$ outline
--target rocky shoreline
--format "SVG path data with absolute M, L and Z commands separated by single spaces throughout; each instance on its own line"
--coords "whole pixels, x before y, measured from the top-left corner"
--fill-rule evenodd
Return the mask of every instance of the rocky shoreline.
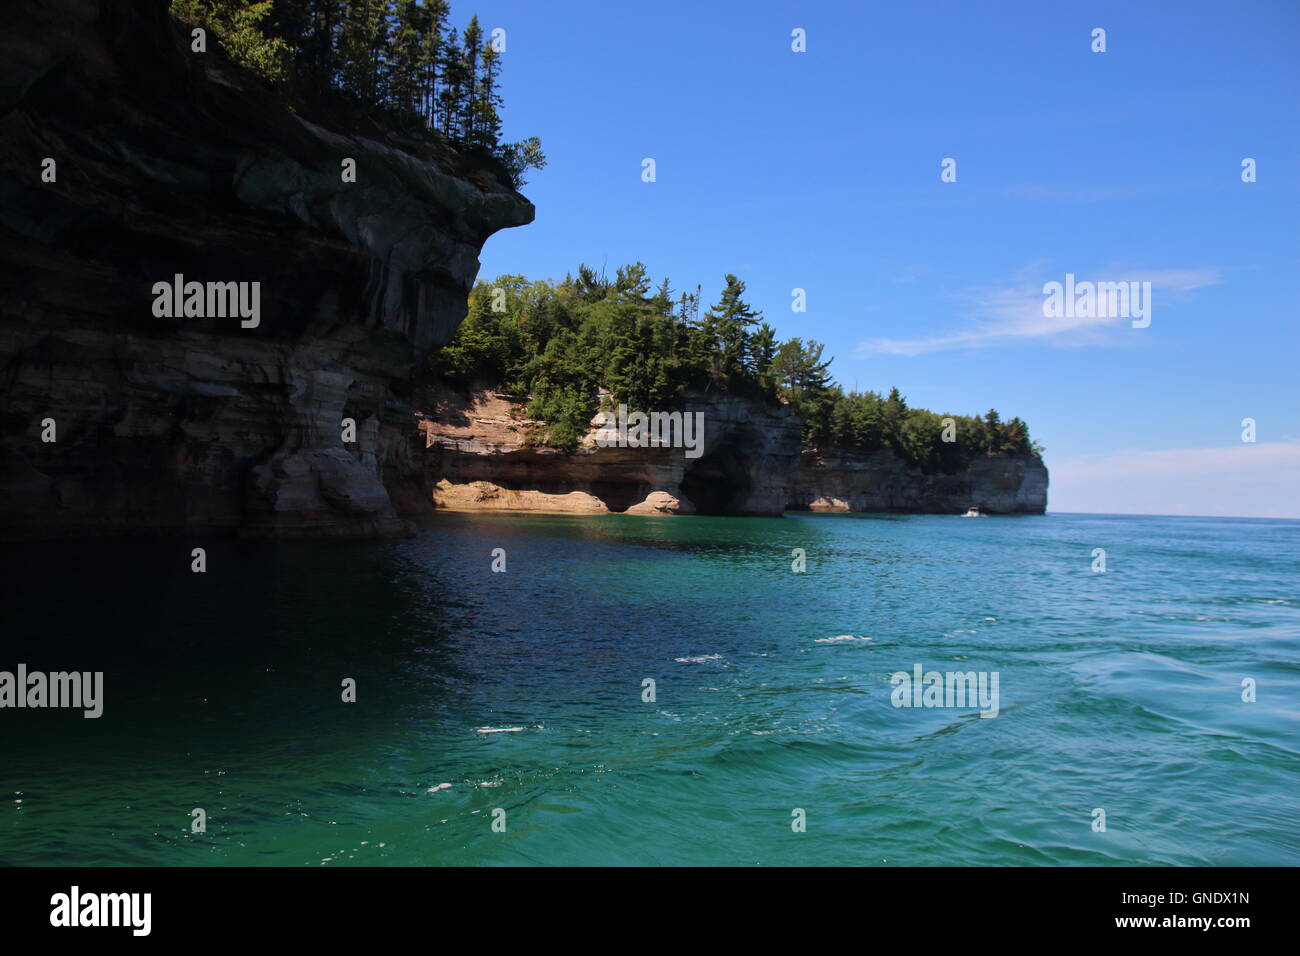
M 447 342 L 464 318 L 483 243 L 496 231 L 533 221 L 533 205 L 490 170 L 372 131 L 327 128 L 293 111 L 269 86 L 228 61 L 216 46 L 197 54 L 162 0 L 24 0 L 10 8 L 0 42 L 0 389 L 0 537 L 10 540 L 96 535 L 394 536 L 412 532 L 409 517 L 441 510 L 777 516 L 792 508 L 819 511 L 961 511 L 973 503 L 993 513 L 1041 513 L 1046 507 L 1047 471 L 1036 457 L 990 456 L 956 475 L 922 476 L 891 455 L 804 451 L 798 421 L 786 407 L 714 392 L 692 397 L 684 410 L 707 422 L 703 447 L 691 458 L 672 448 L 599 447 L 594 429 L 572 454 L 537 445 L 521 399 L 484 392 L 464 397 L 422 380 L 429 351 Z M 198 300 L 227 285 L 257 305 L 251 321 L 226 310 L 207 315 Z M 158 309 L 155 288 L 171 289 L 168 308 Z M 193 310 L 183 280 L 195 280 Z M 355 182 L 340 174 L 351 160 Z
M 523 400 L 486 390 L 461 397 L 444 389 L 430 405 L 438 411 L 420 416 L 426 445 L 425 476 L 436 509 L 460 511 L 518 511 L 544 513 L 712 514 L 778 517 L 787 511 L 961 513 L 973 504 L 988 514 L 1037 514 L 1046 511 L 1048 471 L 1037 456 L 989 455 L 976 457 L 967 468 L 952 474 L 925 475 L 889 452 L 820 451 L 800 448 L 798 421 L 785 408 L 727 396 L 695 396 L 686 402 L 685 411 L 704 414 L 704 453 L 692 460 L 677 448 L 599 447 L 594 426 L 577 450 L 570 454 L 531 444 Z

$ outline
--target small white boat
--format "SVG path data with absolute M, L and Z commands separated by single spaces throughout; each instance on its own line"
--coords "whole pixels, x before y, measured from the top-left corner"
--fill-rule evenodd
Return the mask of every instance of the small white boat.
M 978 507 L 972 505 L 962 517 L 969 518 L 974 518 L 983 517 Z

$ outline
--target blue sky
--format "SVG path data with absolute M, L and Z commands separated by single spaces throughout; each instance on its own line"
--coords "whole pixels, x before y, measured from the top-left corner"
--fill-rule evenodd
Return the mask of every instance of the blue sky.
M 1300 333 L 1300 2 L 959 3 L 587 2 L 516 0 L 456 0 L 452 18 L 505 29 L 506 137 L 540 136 L 551 163 L 523 189 L 537 207 L 536 223 L 489 239 L 480 274 L 559 278 L 582 262 L 609 268 L 639 259 L 678 289 L 702 284 L 706 302 L 716 299 L 725 272 L 736 272 L 779 334 L 824 341 L 841 384 L 881 390 L 897 384 L 914 406 L 974 414 L 990 408 L 1027 419 L 1053 473 L 1049 510 L 1300 517 Z M 1082 281 L 1151 280 L 1151 325 L 1137 330 L 1124 318 L 1078 325 L 1042 317 L 1043 285 L 1070 272 Z M 940 163 L 955 158 L 957 182 L 940 182 Z M 1241 442 L 1241 421 L 1257 421 L 1257 443 Z M 1240 181 L 1244 157 L 1257 161 L 1257 182 Z M 1092 29 L 1105 28 L 1107 52 L 1092 53 Z M 807 312 L 791 311 L 791 289 L 807 292 Z M 807 53 L 791 52 L 794 28 L 806 30 Z M 645 157 L 656 161 L 657 182 L 640 179 Z

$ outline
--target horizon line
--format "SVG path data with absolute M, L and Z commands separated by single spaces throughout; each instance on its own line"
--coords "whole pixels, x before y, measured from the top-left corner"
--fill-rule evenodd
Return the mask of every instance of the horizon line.
M 1300 521 L 1300 516 L 1262 516 L 1256 515 L 1250 516 L 1222 514 L 1178 514 L 1131 512 L 1098 512 L 1076 511 L 1058 511 L 1049 509 L 1043 514 L 1069 515 L 1107 516 L 1124 517 L 1164 517 L 1229 518 L 1241 520 L 1271 520 Z

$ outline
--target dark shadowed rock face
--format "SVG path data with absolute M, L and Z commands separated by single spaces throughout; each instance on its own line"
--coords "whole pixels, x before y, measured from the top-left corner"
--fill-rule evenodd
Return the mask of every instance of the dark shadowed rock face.
M 1044 514 L 1047 500 L 1048 472 L 1039 457 L 1022 455 L 989 455 L 976 457 L 967 468 L 953 474 L 925 475 L 888 451 L 862 452 L 841 450 L 805 451 L 790 477 L 789 508 L 793 510 L 881 513 L 893 512 L 961 514 L 973 505 L 990 514 Z
M 190 53 L 189 35 L 168 17 L 165 0 L 27 0 L 6 5 L 0 50 L 0 525 L 11 538 L 88 533 L 220 532 L 357 535 L 402 533 L 406 527 L 393 502 L 428 501 L 419 482 L 423 451 L 406 380 L 425 349 L 446 342 L 464 316 L 482 245 L 494 231 L 532 221 L 532 204 L 486 171 L 466 170 L 460 157 L 428 162 L 390 143 L 324 128 L 293 113 L 260 81 L 227 62 L 210 37 L 207 54 Z M 153 286 L 180 273 L 190 282 L 260 282 L 260 324 L 242 329 L 239 317 L 156 318 Z M 340 181 L 343 158 L 356 159 L 357 183 Z M 356 421 L 356 443 L 342 443 L 342 420 Z M 42 183 L 42 160 L 56 161 L 57 181 Z M 56 442 L 41 441 L 47 419 L 54 421 Z

